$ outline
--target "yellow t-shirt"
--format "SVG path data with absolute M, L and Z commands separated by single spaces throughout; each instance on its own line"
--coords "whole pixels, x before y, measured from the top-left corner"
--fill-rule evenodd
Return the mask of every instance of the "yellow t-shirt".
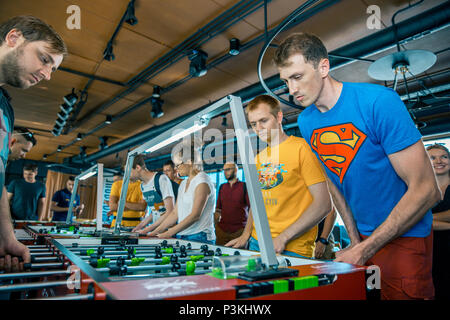
M 291 136 L 289 138 L 273 148 L 268 147 L 259 153 L 255 158 L 259 179 L 271 232 L 272 238 L 276 237 L 283 231 L 297 220 L 312 202 L 313 199 L 307 187 L 317 183 L 326 181 L 321 166 L 306 141 L 302 138 Z M 315 240 L 317 236 L 317 225 L 304 234 L 290 241 L 286 246 L 285 250 L 297 253 L 312 258 L 315 246 Z M 252 236 L 257 240 L 255 227 L 253 225 Z
M 146 215 L 144 211 L 138 211 L 124 210 L 121 225 L 125 227 L 133 227 L 137 226 L 140 222 L 142 217 Z M 139 180 L 134 182 L 130 181 L 128 185 L 128 190 L 126 198 L 126 202 L 134 202 L 134 203 L 143 201 L 143 195 L 140 187 L 141 183 Z M 123 181 L 124 180 L 120 180 L 113 183 L 111 189 L 110 196 L 117 196 L 120 200 L 120 195 L 122 187 Z M 114 218 L 112 222 L 111 227 L 115 227 L 116 216 L 117 212 L 113 212 Z

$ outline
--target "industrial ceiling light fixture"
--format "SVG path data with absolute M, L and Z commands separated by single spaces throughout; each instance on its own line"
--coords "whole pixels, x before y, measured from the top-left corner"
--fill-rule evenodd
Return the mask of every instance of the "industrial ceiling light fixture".
M 80 149 L 80 154 L 79 154 L 81 158 L 85 158 L 86 156 L 86 151 L 87 147 L 85 146 L 81 146 Z
M 131 0 L 128 5 L 127 8 L 127 10 L 125 14 L 125 18 L 124 21 L 130 25 L 133 26 L 137 24 L 138 22 L 138 20 L 135 15 L 135 0 Z
M 240 40 L 236 38 L 232 38 L 230 41 L 230 45 L 229 54 L 235 56 L 239 54 L 240 52 Z
M 112 42 L 109 42 L 105 50 L 104 51 L 103 56 L 104 60 L 111 61 L 112 61 L 116 58 L 115 57 L 113 53 L 113 47 Z
M 62 146 L 60 145 L 58 145 L 57 150 L 57 152 L 61 152 L 62 150 Z
M 207 53 L 203 51 L 198 49 L 193 49 L 195 50 L 192 50 L 188 57 L 191 62 L 190 64 L 189 71 L 190 75 L 194 77 L 201 77 L 205 75 L 207 73 L 206 62 L 208 55 Z
M 61 133 L 65 125 L 70 113 L 72 112 L 73 108 L 73 106 L 77 103 L 78 99 L 77 93 L 76 95 L 75 93 L 75 89 L 73 88 L 71 93 L 68 94 L 63 97 L 63 104 L 60 105 L 60 109 L 61 111 L 57 113 L 57 118 L 55 122 L 55 125 L 51 133 L 55 136 L 59 136 Z
M 108 138 L 107 136 L 101 136 L 103 137 L 99 137 L 100 143 L 99 148 L 101 149 L 99 150 L 103 150 L 107 148 L 108 148 L 107 142 Z
M 153 90 L 152 97 L 155 98 L 160 98 L 161 94 L 161 87 L 157 85 L 156 84 L 153 88 Z
M 397 48 L 397 52 L 388 55 L 377 60 L 370 65 L 368 69 L 368 75 L 372 78 L 378 80 L 394 80 L 393 89 L 396 90 L 399 77 L 403 77 L 409 101 L 409 96 L 407 82 L 407 78 L 416 76 L 416 75 L 426 71 L 434 65 L 437 59 L 436 55 L 433 52 L 425 50 L 401 50 L 398 35 L 397 27 L 395 23 L 395 19 L 398 14 L 420 4 L 424 1 L 422 0 L 399 10 L 393 15 L 391 20 L 395 38 Z
M 78 133 L 77 136 L 76 140 L 79 141 L 83 139 L 83 134 L 82 133 Z
M 77 102 L 78 98 L 78 97 L 75 93 L 75 89 L 73 88 L 71 93 L 63 97 L 64 102 L 70 106 L 72 106 Z
M 157 118 L 161 118 L 164 114 L 163 109 L 162 111 L 162 106 L 164 102 L 165 101 L 159 98 L 153 98 L 152 96 L 151 101 L 152 107 L 151 114 L 152 118 L 156 119 Z
M 107 115 L 106 118 L 105 122 L 104 123 L 108 125 L 112 123 L 112 116 L 111 115 Z

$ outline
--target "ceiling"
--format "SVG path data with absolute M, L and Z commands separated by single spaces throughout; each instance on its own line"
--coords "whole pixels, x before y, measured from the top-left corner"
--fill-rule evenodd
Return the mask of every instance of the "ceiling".
M 47 162 L 62 162 L 80 155 L 80 147 L 86 147 L 86 154 L 91 155 L 99 151 L 100 137 L 108 137 L 107 145 L 124 145 L 123 151 L 105 152 L 97 161 L 116 167 L 125 157 L 127 150 L 136 146 L 122 142 L 172 122 L 186 114 L 230 94 L 258 83 L 257 61 L 263 42 L 255 40 L 264 35 L 265 26 L 263 1 L 211 0 L 135 0 L 135 12 L 138 22 L 134 27 L 124 22 L 113 43 L 114 61 L 103 60 L 103 53 L 126 10 L 129 0 L 1 0 L 0 22 L 16 15 L 29 14 L 39 17 L 54 27 L 67 43 L 69 54 L 49 81 L 43 82 L 32 88 L 23 91 L 8 86 L 16 116 L 16 126 L 26 127 L 35 132 L 38 143 L 27 155 L 27 159 L 40 160 L 47 154 Z M 330 52 L 342 50 L 357 42 L 359 48 L 367 44 L 377 34 L 392 27 L 391 18 L 395 12 L 417 1 L 344 0 L 340 1 L 318 1 L 317 6 L 323 6 L 308 18 L 283 32 L 275 39 L 275 43 L 290 33 L 296 31 L 312 32 L 321 38 Z M 449 49 L 450 29 L 445 23 L 402 42 L 401 50 L 422 49 L 437 53 L 437 62 L 427 71 L 407 80 L 407 87 L 401 78 L 396 89 L 401 96 L 410 93 L 410 100 L 405 101 L 423 134 L 445 132 L 450 122 L 449 89 L 445 87 L 449 82 L 450 53 Z M 365 61 L 346 59 L 332 69 L 331 75 L 339 81 L 368 82 L 393 86 L 393 81 L 379 81 L 368 77 L 368 69 L 372 62 L 396 51 L 395 42 L 391 42 L 378 50 L 364 56 Z M 77 93 L 86 90 L 88 100 L 77 111 L 65 133 L 56 137 L 51 132 L 64 96 L 71 92 L 73 87 Z M 271 0 L 267 7 L 267 26 L 270 31 L 305 1 Z M 185 52 L 179 48 L 200 48 L 208 54 L 209 69 L 205 76 L 197 78 L 189 76 L 189 60 Z M 446 2 L 429 0 L 398 14 L 395 21 L 399 24 Z M 151 104 L 147 102 L 153 91 L 154 84 L 163 88 L 164 116 L 155 120 L 150 116 Z M 66 21 L 70 15 L 66 11 L 70 5 L 80 6 L 81 29 L 67 29 Z M 377 5 L 380 10 L 380 29 L 369 29 L 366 24 L 371 14 L 366 12 L 370 5 Z M 264 78 L 275 77 L 277 73 L 270 60 L 273 51 L 270 47 L 263 62 L 262 74 Z M 236 56 L 229 56 L 228 51 L 230 38 L 238 38 L 246 49 Z M 292 123 L 301 110 L 284 105 L 286 123 Z M 221 117 L 209 124 L 223 130 L 233 128 L 229 118 L 227 127 L 221 126 Z M 414 104 L 417 94 L 423 95 L 422 105 Z M 112 123 L 105 126 L 104 121 L 108 115 L 113 117 Z M 191 40 L 203 30 L 207 30 L 202 38 Z M 213 29 L 210 23 L 216 23 L 219 19 L 223 22 Z M 85 137 L 81 140 L 75 140 L 80 133 Z M 136 82 L 139 76 L 146 77 L 140 82 Z M 63 149 L 57 152 L 58 145 Z

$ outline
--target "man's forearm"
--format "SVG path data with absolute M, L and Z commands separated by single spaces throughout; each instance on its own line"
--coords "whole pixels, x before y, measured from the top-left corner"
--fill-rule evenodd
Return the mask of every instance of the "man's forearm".
M 7 195 L 6 188 L 3 188 L 2 192 L 2 196 L 0 200 L 0 236 L 3 237 L 7 236 L 12 234 L 14 237 L 14 231 L 11 219 L 10 209 Z
M 336 220 L 337 214 L 335 208 L 333 207 L 332 211 L 327 215 L 324 221 L 324 224 L 322 232 L 319 236 L 327 240 L 334 227 Z
M 347 232 L 350 238 L 352 245 L 360 242 L 361 241 L 357 227 L 350 208 L 343 196 L 340 192 L 332 182 L 328 180 L 328 184 L 331 196 L 332 196 L 333 203 L 335 207 L 343 221 Z
M 146 207 L 147 207 L 147 203 L 145 202 L 136 202 L 138 203 L 130 202 L 126 202 L 125 204 L 125 208 L 126 210 L 135 211 L 145 211 Z M 117 208 L 116 209 L 117 211 Z
M 314 194 L 312 191 L 311 193 L 313 197 L 313 201 L 294 223 L 287 227 L 284 231 L 280 233 L 279 237 L 286 243 L 295 238 L 300 236 L 318 224 L 331 210 L 331 203 L 330 196 L 327 189 L 326 183 L 316 184 L 317 185 L 310 186 L 311 189 L 314 188 Z

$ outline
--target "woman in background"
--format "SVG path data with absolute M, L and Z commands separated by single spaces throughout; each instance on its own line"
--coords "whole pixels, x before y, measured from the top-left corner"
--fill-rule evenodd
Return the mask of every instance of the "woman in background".
M 435 288 L 435 299 L 440 300 L 450 300 L 450 295 L 448 289 L 450 285 L 450 274 L 448 271 L 448 257 L 450 257 L 450 167 L 449 158 L 450 154 L 448 149 L 444 145 L 435 144 L 426 148 L 431 160 L 436 175 L 437 181 L 443 196 L 443 200 L 439 202 L 432 208 L 433 218 L 433 280 Z

